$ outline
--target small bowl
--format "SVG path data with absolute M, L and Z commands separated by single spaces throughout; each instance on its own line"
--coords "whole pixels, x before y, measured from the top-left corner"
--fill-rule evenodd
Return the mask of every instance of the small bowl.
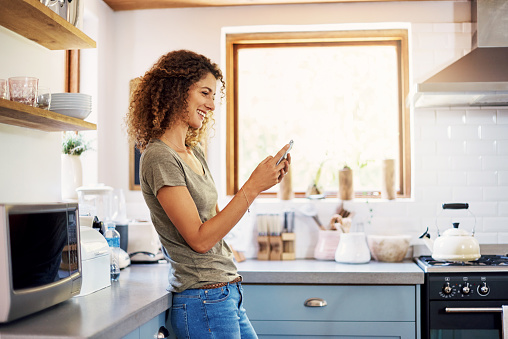
M 411 241 L 412 237 L 409 235 L 368 235 L 367 240 L 371 254 L 374 259 L 378 261 L 387 262 L 401 262 L 407 254 Z

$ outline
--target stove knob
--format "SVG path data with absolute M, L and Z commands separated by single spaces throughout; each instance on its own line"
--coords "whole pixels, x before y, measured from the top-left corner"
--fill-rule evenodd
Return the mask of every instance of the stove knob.
M 452 287 L 451 287 L 449 282 L 447 282 L 445 286 L 444 284 L 442 291 L 444 292 L 442 293 L 449 294 L 452 292 Z
M 483 285 L 478 287 L 478 293 L 483 296 L 487 295 L 490 291 L 490 289 L 487 285 L 486 282 L 483 282 Z
M 462 287 L 462 290 L 461 290 L 463 294 L 469 294 L 471 290 L 470 289 L 470 285 L 471 284 L 467 283 Z

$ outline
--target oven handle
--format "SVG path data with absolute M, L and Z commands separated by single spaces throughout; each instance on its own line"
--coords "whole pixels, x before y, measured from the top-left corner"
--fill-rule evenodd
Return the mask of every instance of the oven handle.
M 502 339 L 508 339 L 508 305 L 504 305 L 501 307 L 497 307 L 475 308 L 445 308 L 445 313 L 502 313 Z

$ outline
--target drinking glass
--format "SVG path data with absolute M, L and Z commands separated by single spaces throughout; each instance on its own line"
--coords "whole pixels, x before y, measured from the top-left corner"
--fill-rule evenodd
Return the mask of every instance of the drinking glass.
M 41 108 L 42 109 L 49 110 L 51 105 L 51 93 L 50 88 L 46 87 L 40 87 L 39 85 L 38 89 L 38 93 L 36 99 L 35 107 Z
M 7 99 L 7 81 L 4 79 L 0 79 L 0 98 L 3 99 Z
M 33 77 L 10 77 L 9 80 L 9 84 L 10 100 L 22 103 L 27 105 L 34 106 L 36 101 L 38 85 L 38 79 Z

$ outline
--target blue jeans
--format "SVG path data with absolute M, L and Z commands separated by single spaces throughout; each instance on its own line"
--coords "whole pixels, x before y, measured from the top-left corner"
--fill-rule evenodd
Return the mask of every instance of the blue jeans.
M 186 290 L 180 293 L 173 293 L 173 302 L 171 312 L 171 323 L 174 331 L 178 339 L 254 339 L 258 338 L 246 314 L 243 304 L 243 289 L 240 282 L 227 285 L 223 287 L 212 289 L 192 289 Z

